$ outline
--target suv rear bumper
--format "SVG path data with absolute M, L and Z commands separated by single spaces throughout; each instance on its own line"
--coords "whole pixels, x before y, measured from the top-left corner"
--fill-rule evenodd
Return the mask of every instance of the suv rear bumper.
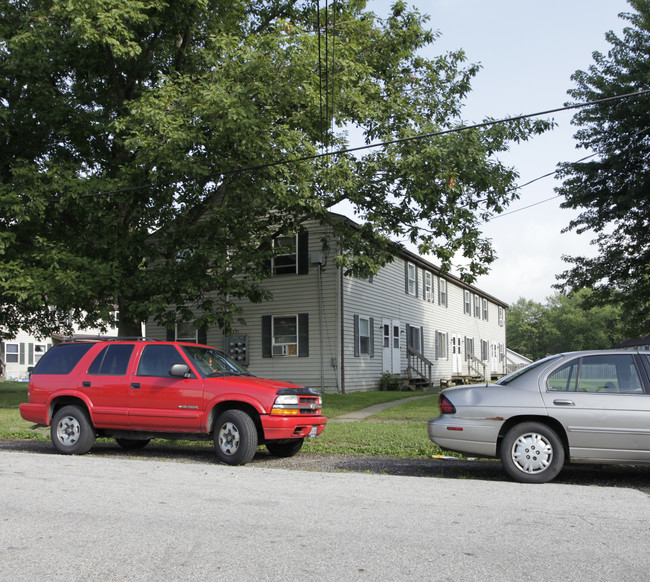
M 315 426 L 316 428 L 316 435 L 321 434 L 327 422 L 326 416 L 303 416 L 299 417 L 293 416 L 289 417 L 279 416 L 261 415 L 261 421 L 265 439 L 269 440 L 299 438 L 304 438 L 309 436 Z
M 38 403 L 21 403 L 19 406 L 20 415 L 24 420 L 46 426 L 50 424 L 48 416 L 48 408 L 42 404 Z

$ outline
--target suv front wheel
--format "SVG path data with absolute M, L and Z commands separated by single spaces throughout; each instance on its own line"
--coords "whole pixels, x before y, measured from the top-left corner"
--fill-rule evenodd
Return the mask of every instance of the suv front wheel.
M 58 452 L 65 454 L 86 454 L 92 447 L 95 440 L 95 433 L 87 414 L 81 407 L 74 405 L 69 405 L 63 407 L 55 413 L 51 426 L 51 438 L 54 446 Z
M 214 439 L 216 454 L 221 461 L 230 465 L 244 465 L 253 459 L 258 445 L 257 431 L 253 419 L 244 411 L 233 409 L 222 412 L 217 419 L 214 430 Z

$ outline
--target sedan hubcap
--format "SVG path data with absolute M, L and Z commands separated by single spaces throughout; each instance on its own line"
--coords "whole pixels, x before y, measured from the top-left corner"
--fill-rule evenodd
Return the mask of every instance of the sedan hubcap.
M 60 420 L 57 427 L 57 437 L 61 443 L 67 446 L 73 445 L 78 441 L 81 431 L 79 422 L 73 416 L 67 416 Z
M 542 435 L 537 433 L 529 433 L 520 436 L 513 444 L 511 452 L 511 457 L 514 464 L 521 471 L 529 474 L 540 473 L 548 468 L 553 458 L 553 451 L 552 446 L 548 439 Z
M 238 450 L 240 442 L 240 436 L 237 428 L 232 422 L 227 422 L 221 426 L 218 436 L 219 447 L 225 454 L 232 455 Z

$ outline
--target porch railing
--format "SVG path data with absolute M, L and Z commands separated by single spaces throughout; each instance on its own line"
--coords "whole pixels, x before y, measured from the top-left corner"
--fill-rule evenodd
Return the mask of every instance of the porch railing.
M 483 380 L 487 382 L 489 378 L 487 374 L 487 364 L 472 354 L 468 354 L 467 360 L 469 372 L 470 376 L 480 376 Z
M 418 378 L 425 380 L 430 384 L 432 384 L 432 375 L 433 363 L 426 358 L 412 347 L 408 346 L 407 349 L 407 372 L 409 379 Z

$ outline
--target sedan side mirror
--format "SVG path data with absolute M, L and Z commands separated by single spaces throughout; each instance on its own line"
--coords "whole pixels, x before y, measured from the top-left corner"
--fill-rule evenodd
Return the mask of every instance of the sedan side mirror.
M 182 378 L 188 378 L 191 376 L 191 372 L 190 367 L 186 364 L 175 364 L 171 367 L 169 372 L 170 376 Z

